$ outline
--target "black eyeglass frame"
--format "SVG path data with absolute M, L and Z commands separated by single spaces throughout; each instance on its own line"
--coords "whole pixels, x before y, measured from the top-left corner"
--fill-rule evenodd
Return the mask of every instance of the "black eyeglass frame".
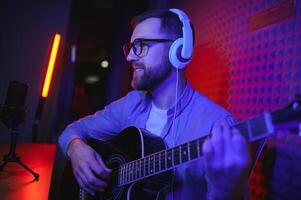
M 148 49 L 147 50 L 145 53 L 145 55 L 141 56 L 143 50 L 144 44 L 145 43 L 150 43 L 155 42 L 159 43 L 168 42 L 172 42 L 176 40 L 168 39 L 150 39 L 140 38 L 136 38 L 132 43 L 128 42 L 123 45 L 123 50 L 125 57 L 127 57 L 133 47 L 133 51 L 135 55 L 139 57 L 143 57 L 147 55 Z M 138 41 L 140 46 L 140 50 L 141 51 L 137 52 L 138 51 L 135 45 Z M 150 47 L 146 45 L 148 48 Z

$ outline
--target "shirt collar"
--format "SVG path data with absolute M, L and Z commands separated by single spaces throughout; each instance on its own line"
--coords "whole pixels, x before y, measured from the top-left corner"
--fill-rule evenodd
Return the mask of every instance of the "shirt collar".
M 176 113 L 175 115 L 178 116 L 188 104 L 190 101 L 195 91 L 192 88 L 188 81 L 186 81 L 186 86 L 180 98 L 178 99 L 176 104 L 167 111 L 168 116 L 170 116 L 174 115 L 174 112 L 176 109 Z M 150 110 L 152 103 L 151 95 L 150 92 L 144 91 L 142 94 L 145 104 L 143 110 Z
M 186 86 L 181 96 L 178 100 L 175 106 L 174 106 L 168 110 L 168 115 L 174 115 L 175 110 L 176 111 L 175 115 L 178 116 L 188 104 L 190 101 L 193 95 L 194 91 L 188 82 L 187 80 L 186 85 Z

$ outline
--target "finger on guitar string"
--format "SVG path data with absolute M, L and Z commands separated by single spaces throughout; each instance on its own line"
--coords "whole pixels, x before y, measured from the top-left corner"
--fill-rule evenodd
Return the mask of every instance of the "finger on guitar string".
M 213 150 L 212 144 L 210 139 L 208 137 L 204 142 L 202 148 L 203 155 L 206 160 L 208 160 L 208 162 L 210 161 L 214 153 Z
M 84 180 L 79 176 L 77 177 L 76 178 L 78 183 L 81 189 L 82 189 L 86 192 L 93 196 L 95 195 L 95 192 L 87 186 L 86 185 Z
M 223 155 L 224 153 L 223 157 L 225 157 L 225 155 L 231 155 L 232 151 L 231 152 L 232 146 L 230 145 L 232 145 L 231 141 L 232 137 L 233 133 L 232 135 L 232 130 L 229 125 L 227 121 L 223 120 L 225 121 L 222 121 L 220 125 L 221 125 L 222 129 L 222 137 L 224 146 L 223 147 Z
M 215 160 L 222 160 L 223 158 L 224 147 L 223 132 L 223 128 L 221 123 L 215 123 L 215 124 L 212 130 L 211 142 L 214 154 Z
M 73 168 L 73 172 L 78 182 L 81 180 L 81 184 L 84 189 L 91 193 L 91 191 L 95 193 L 97 191 L 102 192 L 107 185 L 106 181 L 103 180 L 109 176 L 103 172 L 110 173 L 106 171 L 101 163 L 99 163 L 99 158 L 97 158 L 97 152 L 83 141 L 79 139 L 74 139 L 69 146 L 68 151 L 68 155 L 70 159 Z M 94 172 L 98 172 L 104 175 L 99 175 Z
M 243 155 L 245 156 L 240 156 L 240 162 L 241 168 L 246 168 L 250 165 L 251 161 L 251 157 L 249 153 L 249 147 L 247 144 L 247 142 L 243 137 L 238 130 L 234 128 L 232 131 L 233 135 L 231 139 L 232 141 L 231 140 L 232 145 L 232 149 L 233 153 L 237 154 L 238 155 Z
M 105 180 L 108 180 L 110 177 L 110 173 L 111 175 L 112 170 L 107 167 L 103 161 L 100 155 L 95 152 L 95 159 L 97 162 L 98 163 L 93 163 L 91 166 L 92 170 L 101 178 Z
M 85 168 L 85 170 L 82 174 L 82 176 L 84 176 L 86 183 L 85 181 L 85 185 L 94 191 L 102 192 L 107 186 L 108 185 L 107 182 L 98 177 L 96 174 L 94 174 L 90 166 L 89 168 Z

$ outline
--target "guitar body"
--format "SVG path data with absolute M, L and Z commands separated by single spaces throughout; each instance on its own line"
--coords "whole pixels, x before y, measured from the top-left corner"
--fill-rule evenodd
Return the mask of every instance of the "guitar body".
M 129 199 L 133 200 L 138 199 L 142 199 L 146 200 L 151 199 L 160 199 L 161 193 L 163 190 L 168 188 L 171 181 L 171 172 L 169 171 L 146 179 L 121 186 L 117 186 L 118 184 L 117 176 L 114 176 L 112 171 L 112 177 L 109 183 L 108 189 L 102 193 L 98 193 L 94 196 L 92 196 L 80 189 L 73 175 L 71 163 L 68 163 L 63 175 L 62 186 L 62 199 L 76 199 L 99 200 L 110 200 Z M 129 127 L 115 137 L 108 141 L 90 140 L 89 139 L 88 144 L 101 155 L 103 160 L 109 168 L 114 169 L 118 168 L 121 165 L 143 157 L 150 154 L 157 152 L 166 148 L 164 141 L 160 138 L 150 134 L 144 130 L 134 127 Z

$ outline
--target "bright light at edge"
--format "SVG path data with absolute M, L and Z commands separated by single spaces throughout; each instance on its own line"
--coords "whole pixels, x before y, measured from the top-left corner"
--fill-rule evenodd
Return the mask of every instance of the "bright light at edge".
M 49 90 L 51 82 L 53 72 L 58 50 L 61 38 L 62 37 L 58 34 L 55 34 L 55 35 L 52 48 L 50 57 L 48 65 L 47 70 L 46 76 L 44 82 L 42 94 L 42 97 L 46 98 L 48 95 Z

